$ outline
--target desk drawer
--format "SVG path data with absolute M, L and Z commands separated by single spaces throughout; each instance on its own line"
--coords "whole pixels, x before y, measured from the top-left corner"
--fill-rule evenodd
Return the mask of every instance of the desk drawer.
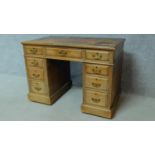
M 33 68 L 35 67 L 29 67 L 28 70 L 29 77 L 30 79 L 39 80 L 44 80 L 44 78 L 43 69 Z
M 108 76 L 109 72 L 109 66 L 100 65 L 92 64 L 85 64 L 85 69 L 86 73 L 90 74 L 94 74 L 99 75 Z
M 107 93 L 103 93 L 89 90 L 85 90 L 85 103 L 88 104 L 100 106 L 106 107 L 108 104 L 108 94 Z
M 32 58 L 28 57 L 26 59 L 28 67 L 43 67 L 43 59 L 36 58 Z
M 108 90 L 108 79 L 107 78 L 103 78 L 97 77 L 86 75 L 85 78 L 85 86 L 89 88 L 91 88 L 103 90 Z
M 43 48 L 41 47 L 30 46 L 26 46 L 25 49 L 26 56 L 27 55 L 43 55 Z
M 46 51 L 47 56 L 60 57 L 66 57 L 79 59 L 82 58 L 82 51 L 78 49 L 67 49 L 53 48 L 47 48 Z
M 86 53 L 86 59 L 88 60 L 101 61 L 107 63 L 112 63 L 113 61 L 113 53 L 112 52 L 104 51 L 99 51 L 91 50 L 87 50 Z
M 39 94 L 46 94 L 47 92 L 45 85 L 45 83 L 44 82 L 32 81 L 34 80 L 30 81 L 30 88 L 31 92 Z

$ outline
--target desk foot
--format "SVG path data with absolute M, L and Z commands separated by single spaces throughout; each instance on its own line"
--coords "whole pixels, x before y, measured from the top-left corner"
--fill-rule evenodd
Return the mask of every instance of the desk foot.
M 28 97 L 30 101 L 44 104 L 50 105 L 51 103 L 51 98 L 48 96 L 42 95 L 40 94 L 30 93 L 29 92 Z

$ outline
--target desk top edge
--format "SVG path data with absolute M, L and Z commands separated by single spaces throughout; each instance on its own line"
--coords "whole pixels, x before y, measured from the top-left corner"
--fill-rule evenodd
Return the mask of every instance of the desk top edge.
M 117 46 L 125 42 L 125 39 L 119 38 L 95 38 L 77 37 L 48 37 L 46 38 L 42 38 L 34 40 L 26 41 L 22 42 L 23 45 L 27 45 L 46 46 L 55 46 L 64 47 L 81 48 L 86 48 L 99 49 L 110 50 L 114 50 L 118 47 Z

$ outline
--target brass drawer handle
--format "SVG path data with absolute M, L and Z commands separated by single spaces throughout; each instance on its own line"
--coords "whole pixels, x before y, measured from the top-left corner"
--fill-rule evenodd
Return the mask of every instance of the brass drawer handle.
M 66 56 L 67 54 L 67 52 L 62 50 L 57 53 L 61 56 Z
M 31 54 L 36 54 L 38 50 L 39 49 L 33 48 L 31 49 L 30 50 Z
M 40 77 L 40 74 L 34 74 L 36 73 L 32 74 L 33 77 L 37 79 L 38 78 Z
M 92 101 L 96 103 L 99 103 L 101 100 L 102 99 L 96 98 L 92 98 Z
M 92 55 L 95 60 L 102 60 L 102 54 L 98 53 L 96 53 Z
M 35 66 L 33 67 L 38 67 L 39 65 L 38 61 L 35 60 L 31 62 L 31 65 Z
M 97 88 L 102 86 L 101 85 L 100 83 L 94 83 L 93 81 L 92 86 Z
M 97 67 L 96 67 L 92 69 L 92 72 L 96 74 L 101 74 L 102 70 Z
M 43 89 L 39 87 L 34 87 L 35 90 L 40 91 Z

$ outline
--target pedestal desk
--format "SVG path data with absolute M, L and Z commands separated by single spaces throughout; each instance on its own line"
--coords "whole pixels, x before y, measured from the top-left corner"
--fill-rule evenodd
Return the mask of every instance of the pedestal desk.
M 29 88 L 28 98 L 32 101 L 47 104 L 52 104 L 62 96 L 67 90 L 71 88 L 72 84 L 70 73 L 70 61 L 82 62 L 83 66 L 83 102 L 81 108 L 82 112 L 90 114 L 108 118 L 112 118 L 119 98 L 121 87 L 120 88 L 121 79 L 122 61 L 123 55 L 123 51 L 124 39 L 83 38 L 73 37 L 51 37 L 47 38 L 22 42 L 24 48 L 24 52 Z

